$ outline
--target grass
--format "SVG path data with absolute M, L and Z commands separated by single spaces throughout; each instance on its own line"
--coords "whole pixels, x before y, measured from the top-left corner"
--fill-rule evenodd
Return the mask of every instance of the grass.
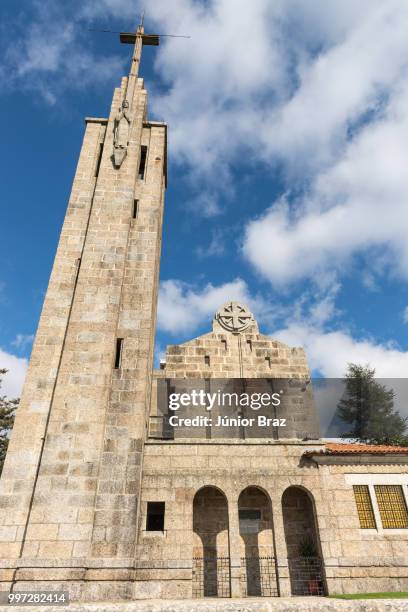
M 336 598 L 349 600 L 358 599 L 393 599 L 408 598 L 408 592 L 381 592 L 377 593 L 372 593 L 352 594 L 348 594 L 330 595 L 331 598 Z

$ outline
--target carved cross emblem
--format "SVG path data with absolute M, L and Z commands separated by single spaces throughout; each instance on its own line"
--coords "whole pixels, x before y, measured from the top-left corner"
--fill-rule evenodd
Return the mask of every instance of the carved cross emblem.
M 228 331 L 237 332 L 241 332 L 245 330 L 253 320 L 253 316 L 246 306 L 238 303 L 239 302 L 229 302 L 220 309 L 217 313 L 216 318 L 222 327 Z

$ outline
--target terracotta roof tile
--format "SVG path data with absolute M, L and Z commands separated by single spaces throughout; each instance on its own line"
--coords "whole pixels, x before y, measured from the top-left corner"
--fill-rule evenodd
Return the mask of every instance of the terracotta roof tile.
M 379 455 L 390 454 L 408 454 L 408 447 L 385 445 L 353 444 L 355 443 L 325 443 L 325 450 L 316 450 L 308 451 L 304 454 L 308 456 L 317 455 L 343 455 L 366 454 L 375 454 Z

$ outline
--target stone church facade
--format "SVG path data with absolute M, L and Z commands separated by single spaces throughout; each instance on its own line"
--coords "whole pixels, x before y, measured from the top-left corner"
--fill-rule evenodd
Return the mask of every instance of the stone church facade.
M 87 118 L 83 144 L 18 413 L 0 484 L 0 590 L 65 590 L 76 600 L 307 595 L 324 595 L 328 593 L 408 590 L 408 452 L 400 448 L 329 444 L 320 439 L 305 353 L 261 334 L 253 316 L 243 304 L 229 302 L 216 313 L 211 332 L 180 345 L 168 347 L 165 363 L 155 372 L 153 358 L 164 197 L 166 185 L 167 125 L 147 119 L 147 93 L 138 72 L 143 45 L 158 45 L 158 37 L 145 34 L 141 26 L 135 34 L 123 33 L 121 41 L 135 45 L 130 72 L 115 91 L 109 118 Z M 181 381 L 186 386 L 220 379 L 233 381 L 274 380 L 287 385 L 291 409 L 289 413 L 290 435 L 254 437 L 239 426 L 225 437 L 206 425 L 194 436 L 169 429 L 159 399 L 166 381 Z M 308 400 L 301 403 L 289 383 L 292 379 L 304 387 Z

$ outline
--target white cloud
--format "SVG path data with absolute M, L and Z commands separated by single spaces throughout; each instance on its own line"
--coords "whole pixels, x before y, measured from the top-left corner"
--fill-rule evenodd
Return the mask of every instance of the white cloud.
M 313 163 L 319 166 L 336 154 L 349 135 L 348 131 L 370 113 L 378 110 L 382 100 L 397 83 L 404 81 L 408 43 L 406 32 L 408 21 L 408 6 L 399 0 L 387 3 L 371 2 L 362 20 L 357 18 L 350 23 L 343 39 L 335 41 L 305 65 L 299 65 L 300 83 L 294 94 L 274 111 L 267 113 L 268 119 L 260 133 L 267 153 L 291 159 L 300 156 L 301 165 Z M 335 11 L 340 3 L 334 3 Z M 334 8 L 331 2 L 329 9 Z
M 152 97 L 153 108 L 158 115 L 166 117 L 172 127 L 172 152 L 196 173 L 217 171 L 240 159 L 242 153 L 246 159 L 262 159 L 272 163 L 279 159 L 297 163 L 303 178 L 306 165 L 316 166 L 330 159 L 347 138 L 349 128 L 371 109 L 376 109 L 382 96 L 401 78 L 408 49 L 407 28 L 408 6 L 400 0 L 393 0 L 385 4 L 377 0 L 354 2 L 302 2 L 298 0 L 246 2 L 242 0 L 220 0 L 204 10 L 199 3 L 179 0 L 171 4 L 160 0 L 152 3 L 151 16 L 163 29 L 191 34 L 191 40 L 166 39 L 156 61 L 158 72 L 170 85 L 170 92 Z M 239 44 L 244 34 L 246 44 Z
M 392 262 L 394 270 L 402 276 L 408 279 L 408 244 L 405 230 L 408 225 L 408 174 L 405 167 L 408 156 L 408 88 L 398 91 L 388 105 L 381 118 L 375 124 L 365 125 L 355 139 L 350 142 L 342 156 L 327 170 L 318 175 L 311 188 L 297 203 L 294 211 L 284 198 L 277 202 L 259 218 L 252 221 L 247 226 L 243 245 L 244 254 L 261 273 L 273 282 L 284 283 L 318 275 L 324 271 L 333 270 L 343 271 L 356 254 L 373 252 L 372 262 L 366 262 L 374 271 L 384 270 Z M 386 249 L 386 255 L 382 254 L 379 249 Z
M 364 364 L 368 364 L 376 370 L 376 376 L 384 378 L 406 378 L 408 370 L 408 353 L 401 350 L 391 344 L 381 344 L 369 339 L 358 340 L 346 331 L 323 331 L 320 327 L 309 326 L 305 323 L 299 323 L 293 322 L 284 328 L 273 333 L 272 336 L 292 346 L 303 346 L 306 352 L 310 368 L 321 373 L 324 377 L 343 377 L 349 362 Z
M 408 370 L 408 352 L 401 349 L 394 340 L 380 343 L 370 336 L 359 338 L 354 337 L 352 332 L 339 319 L 335 322 L 341 312 L 337 309 L 335 300 L 341 288 L 336 279 L 332 279 L 331 286 L 306 292 L 296 301 L 292 308 L 284 310 L 285 319 L 283 324 L 279 327 L 270 322 L 265 321 L 270 336 L 286 343 L 290 346 L 300 346 L 304 348 L 310 369 L 314 372 L 324 377 L 343 377 L 346 371 L 348 363 L 368 364 L 376 370 L 376 376 L 383 378 L 406 378 Z
M 16 338 L 13 340 L 11 344 L 17 348 L 20 349 L 24 350 L 28 345 L 32 344 L 32 343 L 34 339 L 34 335 L 30 334 L 17 334 Z
M 289 192 L 247 225 L 242 250 L 255 269 L 277 286 L 307 278 L 328 286 L 328 279 L 345 274 L 357 254 L 364 259 L 363 282 L 375 288 L 379 276 L 392 269 L 408 278 L 408 245 L 404 232 L 408 222 L 408 172 L 408 100 L 406 59 L 408 55 L 408 4 L 403 0 L 332 0 L 284 0 L 268 1 L 220 0 L 204 3 L 193 0 L 152 0 L 148 5 L 147 28 L 167 33 L 191 35 L 190 39 L 163 38 L 156 52 L 156 71 L 169 87 L 168 91 L 153 88 L 150 105 L 156 115 L 171 124 L 170 158 L 183 164 L 194 176 L 197 207 L 208 216 L 220 213 L 224 206 L 220 193 L 228 196 L 233 192 L 230 169 L 244 160 L 249 171 L 253 162 L 280 163 Z M 120 28 L 136 23 L 142 3 L 129 0 L 86 0 L 64 4 L 43 0 L 35 2 L 39 14 L 30 27 L 21 30 L 20 44 L 6 54 L 7 71 L 18 73 L 12 84 L 36 89 L 51 103 L 56 102 L 59 91 L 88 85 L 93 80 L 116 79 L 123 71 L 118 59 L 94 56 L 84 20 L 106 20 L 101 27 Z M 187 331 L 206 319 L 235 291 L 237 299 L 250 300 L 245 282 L 239 279 L 214 288 L 211 284 L 200 290 L 173 280 L 162 284 L 158 326 L 169 332 Z M 352 347 L 361 346 L 345 332 L 324 332 L 319 328 L 335 314 L 334 300 L 330 296 L 316 304 L 311 314 L 317 337 L 331 338 L 331 333 L 340 333 L 339 342 L 349 338 Z M 377 350 L 397 350 L 369 342 Z
M 308 305 L 309 306 L 308 319 L 309 323 L 320 327 L 332 320 L 339 312 L 336 306 L 335 300 L 342 286 L 333 277 L 329 286 L 320 289 L 316 286 L 313 293 L 309 292 L 306 296 L 309 302 Z M 330 282 L 328 278 L 326 282 Z
M 217 257 L 222 255 L 225 251 L 225 241 L 226 239 L 223 231 L 218 226 L 213 231 L 209 243 L 205 246 L 201 246 L 201 245 L 196 248 L 196 253 L 200 258 L 213 257 Z
M 0 71 L 0 75 L 5 84 L 4 90 L 35 91 L 50 105 L 54 105 L 67 90 L 76 90 L 118 79 L 124 68 L 123 63 L 119 56 L 97 55 L 93 52 L 89 37 L 85 38 L 86 26 L 80 20 L 80 12 L 73 10 L 70 14 L 61 6 L 45 1 L 41 3 L 32 2 L 36 12 L 34 18 L 31 15 L 29 24 L 23 19 L 19 29 L 10 29 L 11 44 L 2 50 L 3 62 Z
M 229 300 L 239 301 L 248 305 L 256 315 L 260 313 L 264 315 L 269 311 L 270 316 L 270 306 L 258 297 L 253 298 L 249 293 L 246 283 L 238 278 L 230 282 L 215 287 L 210 283 L 200 290 L 178 280 L 168 280 L 161 283 L 158 308 L 158 326 L 159 330 L 174 334 L 185 332 L 191 332 L 200 326 L 203 322 L 208 322 L 208 331 L 210 331 L 211 321 L 219 307 Z
M 408 7 L 404 0 L 358 0 L 313 1 L 295 0 L 259 0 L 249 3 L 244 0 L 220 0 L 209 2 L 193 0 L 151 0 L 146 15 L 146 28 L 166 33 L 190 35 L 191 39 L 163 38 L 156 52 L 156 71 L 170 88 L 153 91 L 150 102 L 153 111 L 171 125 L 171 158 L 184 163 L 196 176 L 217 173 L 219 191 L 225 187 L 230 166 L 244 157 L 247 161 L 263 159 L 273 164 L 279 159 L 300 163 L 302 176 L 306 165 L 316 165 L 330 158 L 345 141 L 351 124 L 357 122 L 368 110 L 377 108 L 382 96 L 390 91 L 400 79 L 408 49 L 407 29 Z M 90 52 L 92 35 L 86 31 L 89 25 L 114 29 L 135 27 L 144 4 L 142 0 L 85 0 L 62 4 L 44 0 L 33 2 L 38 14 L 28 30 L 25 21 L 21 23 L 21 45 L 13 45 L 14 68 L 34 86 L 41 82 L 47 92 L 52 86 L 43 73 L 61 74 L 65 86 L 75 87 L 88 84 L 90 79 L 103 79 L 120 74 L 117 58 L 96 57 Z
M 337 312 L 334 300 L 340 288 L 336 282 L 326 292 L 306 293 L 291 309 L 276 305 L 272 309 L 269 303 L 259 297 L 251 298 L 248 287 L 242 279 L 237 279 L 229 283 L 215 287 L 209 283 L 201 292 L 177 280 L 164 281 L 161 286 L 159 303 L 158 326 L 160 330 L 174 334 L 194 331 L 203 323 L 208 321 L 208 330 L 212 316 L 222 304 L 230 299 L 247 303 L 263 326 L 270 330 L 274 328 L 273 317 L 286 313 L 287 317 L 286 323 L 280 328 L 267 334 L 291 346 L 301 346 L 305 349 L 310 369 L 325 377 L 343 377 L 349 362 L 367 364 L 376 369 L 376 376 L 384 378 L 405 378 L 408 370 L 408 352 L 402 350 L 392 342 L 380 343 L 371 338 L 355 339 L 348 329 L 342 328 L 333 331 L 325 328 Z
M 404 1 L 390 0 L 385 4 L 379 0 L 339 0 L 329 3 L 322 0 L 307 3 L 302 0 L 259 0 L 250 4 L 244 0 L 219 0 L 212 2 L 199 2 L 195 0 L 151 0 L 147 11 L 146 27 L 160 32 L 190 35 L 191 39 L 163 38 L 157 53 L 156 69 L 170 87 L 165 94 L 155 92 L 151 100 L 155 113 L 165 118 L 172 126 L 171 152 L 197 173 L 217 170 L 217 177 L 249 147 L 254 158 L 272 160 L 282 155 L 292 157 L 302 151 L 303 161 L 322 154 L 338 137 L 342 140 L 349 122 L 376 100 L 376 91 L 393 82 L 406 56 L 405 26 L 408 9 Z M 6 56 L 20 76 L 25 75 L 32 87 L 39 79 L 48 91 L 52 83 L 44 78 L 46 73 L 58 74 L 67 81 L 64 86 L 76 87 L 88 84 L 90 79 L 103 79 L 119 68 L 117 58 L 96 57 L 90 52 L 93 34 L 86 32 L 89 25 L 114 29 L 135 27 L 144 2 L 129 0 L 76 0 L 66 5 L 44 0 L 32 2 L 36 12 L 28 29 L 25 18 L 20 25 L 21 44 L 9 48 Z
M 0 369 L 6 368 L 9 371 L 4 375 L 0 389 L 0 395 L 5 395 L 11 398 L 20 397 L 25 377 L 28 364 L 27 359 L 15 356 L 0 349 Z
M 188 209 L 197 215 L 197 211 L 201 216 L 208 218 L 214 217 L 220 214 L 221 211 L 218 200 L 218 195 L 215 189 L 212 191 L 202 191 L 195 197 L 190 200 L 187 205 Z

